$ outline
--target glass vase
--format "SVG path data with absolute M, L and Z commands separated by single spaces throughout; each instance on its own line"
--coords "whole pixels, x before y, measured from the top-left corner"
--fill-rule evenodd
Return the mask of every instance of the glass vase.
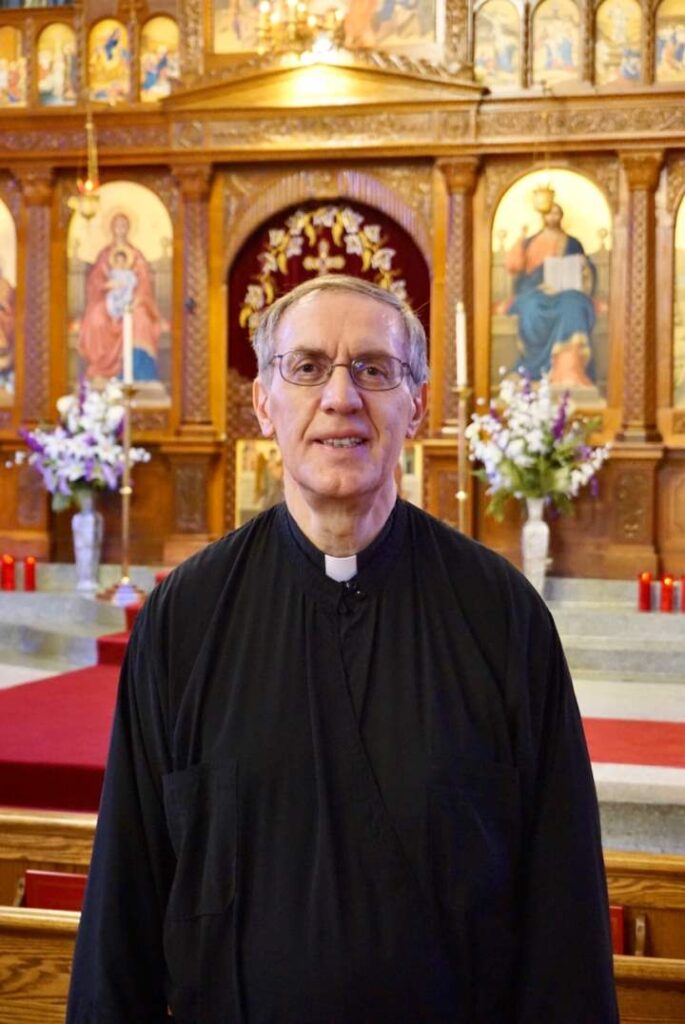
M 72 529 L 77 582 L 76 587 L 77 592 L 85 594 L 95 594 L 99 588 L 98 576 L 101 554 L 103 531 L 103 515 L 95 509 L 95 493 L 91 490 L 81 490 L 76 493 L 79 509 L 72 517 Z
M 544 498 L 526 498 L 527 518 L 522 528 L 522 545 L 523 571 L 527 578 L 542 596 L 543 592 L 548 559 L 550 529 L 544 518 Z

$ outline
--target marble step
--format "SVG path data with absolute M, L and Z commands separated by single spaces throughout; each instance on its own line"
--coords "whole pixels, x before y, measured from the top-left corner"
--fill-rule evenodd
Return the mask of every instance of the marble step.
M 125 617 L 123 609 L 69 592 L 0 592 L 0 659 L 13 664 L 13 657 L 36 659 L 36 667 L 68 669 L 97 663 L 97 638 L 104 634 L 118 632 L 125 628 Z
M 615 674 L 640 676 L 640 681 L 647 682 L 652 678 L 661 681 L 677 681 L 685 683 L 685 646 L 680 638 L 660 637 L 656 639 L 627 635 L 588 635 L 562 634 L 562 641 L 570 669 L 574 675 L 584 674 L 589 670 L 601 670 L 604 678 L 615 678 Z
M 556 602 L 547 602 L 561 635 L 592 636 L 616 636 L 630 640 L 641 638 L 657 640 L 663 638 L 679 642 L 685 659 L 685 615 L 679 612 L 667 613 L 656 612 L 644 613 L 619 607 L 593 606 L 578 603 L 574 605 L 560 604 Z
M 545 579 L 544 596 L 546 602 L 567 605 L 585 605 L 622 607 L 635 609 L 637 602 L 637 580 L 616 580 L 552 577 Z

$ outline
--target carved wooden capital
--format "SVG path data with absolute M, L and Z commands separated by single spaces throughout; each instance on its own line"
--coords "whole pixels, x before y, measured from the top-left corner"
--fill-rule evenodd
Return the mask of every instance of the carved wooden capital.
M 51 204 L 53 193 L 53 170 L 49 167 L 39 167 L 33 166 L 23 167 L 19 165 L 12 169 L 21 186 L 25 204 L 29 206 L 47 206 Z
M 438 161 L 438 166 L 444 177 L 449 193 L 471 193 L 475 189 L 479 164 L 479 157 L 465 157 L 461 158 L 452 158 Z
M 625 173 L 628 184 L 631 191 L 641 190 L 654 191 L 657 186 L 660 172 L 663 162 L 663 151 L 658 151 L 621 153 L 620 157 L 622 166 Z
M 187 201 L 199 201 L 204 199 L 208 196 L 213 168 L 211 164 L 203 164 L 180 165 L 172 168 L 172 172 L 177 183 L 182 196 Z

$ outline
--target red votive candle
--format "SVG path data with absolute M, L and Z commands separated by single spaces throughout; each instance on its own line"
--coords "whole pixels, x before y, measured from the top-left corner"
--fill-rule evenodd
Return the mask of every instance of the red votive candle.
M 32 556 L 27 556 L 24 560 L 24 591 L 36 591 L 36 559 Z
M 673 612 L 674 581 L 673 578 L 669 576 L 665 576 L 662 580 L 661 585 L 660 610 L 663 612 Z
M 0 581 L 1 590 L 15 591 L 15 561 L 13 556 L 5 553 L 2 557 L 2 565 Z
M 638 610 L 643 612 L 647 611 L 651 611 L 651 595 L 652 577 L 650 572 L 643 572 L 638 577 Z

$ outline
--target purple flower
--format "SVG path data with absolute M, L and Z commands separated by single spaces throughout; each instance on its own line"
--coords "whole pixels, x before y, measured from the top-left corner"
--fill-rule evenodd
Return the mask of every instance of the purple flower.
M 558 411 L 552 426 L 552 435 L 555 441 L 559 441 L 564 433 L 567 417 L 568 405 L 570 397 L 569 392 L 566 391 L 559 406 Z
M 117 475 L 113 467 L 106 463 L 102 463 L 102 470 L 103 476 L 107 485 L 110 489 L 116 488 L 118 480 Z
M 591 478 L 589 485 L 591 495 L 596 499 L 599 495 L 599 482 L 596 475 Z

